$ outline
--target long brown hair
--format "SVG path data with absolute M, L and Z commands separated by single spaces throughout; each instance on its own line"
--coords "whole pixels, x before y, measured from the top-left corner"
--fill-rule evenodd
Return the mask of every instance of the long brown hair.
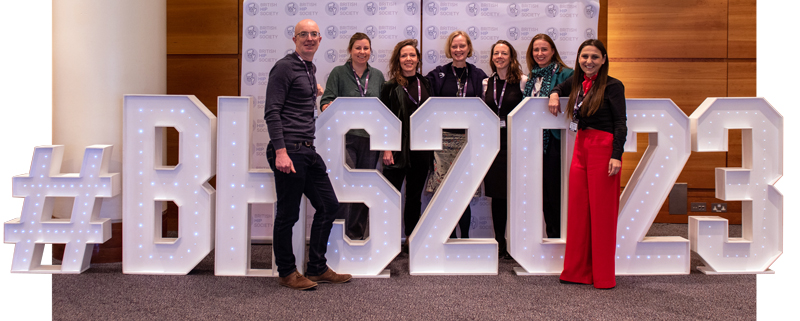
M 505 40 L 498 40 L 491 48 L 490 54 L 493 58 L 493 53 L 495 48 L 498 44 L 502 44 L 508 46 L 510 53 L 509 60 L 508 72 L 506 78 L 506 83 L 519 83 L 521 79 L 523 73 L 520 67 L 520 65 L 517 59 L 517 53 L 514 47 L 510 43 Z M 492 71 L 496 73 L 497 69 L 493 59 L 490 59 L 490 66 Z
M 351 36 L 347 49 L 349 55 L 356 41 L 366 39 L 368 42 L 370 46 L 370 54 L 371 52 L 371 40 L 368 35 L 365 34 L 365 33 L 357 32 Z M 352 57 L 349 57 L 347 61 L 352 61 Z
M 541 34 L 541 33 L 534 36 L 531 40 L 527 49 L 526 56 L 526 62 L 528 69 L 527 71 L 530 72 L 537 65 L 533 57 L 534 42 L 538 40 L 543 40 L 547 42 L 550 46 L 553 51 L 553 57 L 551 58 L 551 62 L 554 60 L 558 62 L 560 71 L 564 68 L 570 68 L 562 60 L 554 42 L 551 37 L 546 34 Z M 544 65 L 539 67 L 545 67 Z
M 585 73 L 580 66 L 580 56 L 584 47 L 589 46 L 593 46 L 597 48 L 605 58 L 605 62 L 601 67 L 593 84 L 586 96 L 587 99 L 583 101 L 580 113 L 582 117 L 592 116 L 601 106 L 604 98 L 604 93 L 607 83 L 608 78 L 609 62 L 606 49 L 601 41 L 597 39 L 590 39 L 585 41 L 580 45 L 576 59 L 576 64 L 572 82 L 572 87 L 570 92 L 569 101 L 567 106 L 574 106 L 578 97 L 579 91 L 582 91 L 582 83 Z M 573 113 L 568 112 L 568 116 L 572 118 Z
M 397 83 L 403 86 L 407 86 L 407 81 L 402 73 L 402 68 L 399 60 L 400 58 L 400 50 L 406 46 L 411 46 L 415 49 L 417 57 L 417 64 L 416 68 L 417 73 L 421 73 L 421 68 L 419 59 L 421 58 L 419 49 L 417 47 L 417 39 L 407 39 L 402 41 L 398 42 L 393 50 L 392 55 L 390 59 L 390 69 L 388 73 L 389 79 L 393 79 Z

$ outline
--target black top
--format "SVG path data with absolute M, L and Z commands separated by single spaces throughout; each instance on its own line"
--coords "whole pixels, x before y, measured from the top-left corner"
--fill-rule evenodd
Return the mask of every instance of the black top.
M 316 69 L 312 62 L 301 60 L 295 53 L 291 53 L 277 61 L 270 71 L 266 93 L 264 118 L 267 124 L 271 142 L 276 150 L 286 147 L 284 141 L 314 141 L 315 125 L 314 118 L 316 83 L 315 75 Z
M 627 130 L 626 121 L 627 121 L 625 96 L 622 82 L 609 76 L 605 90 L 603 102 L 599 109 L 592 116 L 579 117 L 578 129 L 584 129 L 591 128 L 608 132 L 613 134 L 613 148 L 611 158 L 620 160 L 624 150 L 624 144 L 626 140 Z M 560 97 L 564 97 L 568 96 L 571 89 L 574 75 L 554 88 L 551 93 L 558 93 Z M 571 113 L 575 106 L 566 106 L 565 112 Z M 583 99 L 585 101 L 590 98 L 587 97 Z
M 488 83 L 487 90 L 484 94 L 484 101 L 489 108 L 499 116 L 501 120 L 507 120 L 507 116 L 521 101 L 524 97 L 519 83 L 508 83 L 505 87 L 505 91 L 503 95 L 503 86 L 506 82 L 495 75 L 487 79 Z M 500 132 L 501 149 L 506 149 L 507 141 L 507 128 L 503 127 Z M 495 99 L 495 78 L 497 87 L 496 98 L 498 101 L 502 95 L 502 101 L 499 111 Z
M 405 77 L 408 83 L 405 87 L 401 86 L 393 79 L 385 83 L 381 89 L 380 100 L 398 117 L 401 122 L 402 129 L 401 136 L 401 151 L 393 151 L 394 165 L 384 165 L 383 168 L 405 168 L 411 166 L 410 133 L 410 117 L 419 107 L 423 103 L 430 97 L 431 86 L 427 79 L 418 74 L 414 77 Z M 425 163 L 427 164 L 430 151 L 414 151 L 417 157 L 421 157 L 426 158 Z M 413 100 L 418 100 L 418 80 L 421 91 L 421 101 L 415 104 L 409 96 L 413 97 Z

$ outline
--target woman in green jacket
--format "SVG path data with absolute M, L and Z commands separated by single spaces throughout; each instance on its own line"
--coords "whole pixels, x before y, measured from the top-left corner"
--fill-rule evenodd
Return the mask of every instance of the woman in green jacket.
M 573 70 L 568 67 L 562 60 L 552 39 L 547 34 L 538 34 L 532 38 L 527 50 L 526 57 L 527 65 L 530 72 L 524 93 L 525 97 L 548 97 L 555 86 L 563 82 L 573 74 Z M 544 130 L 543 137 L 544 150 L 543 165 L 543 210 L 546 228 L 547 238 L 560 238 L 561 204 L 561 151 L 560 130 Z

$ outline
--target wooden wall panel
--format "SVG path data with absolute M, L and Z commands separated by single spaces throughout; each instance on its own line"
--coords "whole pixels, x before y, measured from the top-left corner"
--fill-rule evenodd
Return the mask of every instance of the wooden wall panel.
M 729 4 L 728 50 L 728 58 L 756 58 L 756 0 L 728 0 Z
M 622 81 L 625 86 L 626 98 L 671 98 L 688 116 L 708 97 L 724 97 L 727 93 L 727 64 L 722 62 L 621 62 L 611 59 L 609 74 Z
M 609 56 L 613 58 L 723 58 L 727 57 L 728 0 L 684 0 L 662 1 L 634 0 L 608 0 L 608 38 Z
M 217 96 L 239 96 L 238 59 L 235 55 L 225 56 L 211 56 L 181 55 L 168 57 L 167 64 L 167 92 L 172 95 L 195 95 L 210 110 L 215 114 L 217 110 Z
M 240 1 L 236 0 L 167 0 L 167 54 L 237 54 L 240 50 L 238 35 L 240 10 Z
M 756 73 L 757 75 L 756 60 L 748 60 L 742 61 L 728 61 L 728 86 L 727 97 L 756 97 Z
M 654 222 L 659 223 L 688 223 L 688 217 L 693 215 L 708 216 L 719 216 L 729 220 L 729 224 L 741 224 L 742 220 L 741 211 L 741 202 L 725 202 L 715 198 L 715 194 L 713 189 L 697 189 L 688 191 L 689 203 L 694 202 L 705 202 L 708 212 L 690 212 L 689 204 L 687 204 L 687 215 L 670 215 L 668 209 L 669 199 L 668 197 L 658 214 Z M 718 213 L 709 211 L 712 203 L 728 203 L 727 213 Z

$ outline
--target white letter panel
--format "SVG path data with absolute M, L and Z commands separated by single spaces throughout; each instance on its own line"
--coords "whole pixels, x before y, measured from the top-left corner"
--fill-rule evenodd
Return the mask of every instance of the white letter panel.
M 12 192 L 14 197 L 25 197 L 20 218 L 9 221 L 4 224 L 4 242 L 16 244 L 11 272 L 45 273 L 80 273 L 88 269 L 92 254 L 93 244 L 101 244 L 111 238 L 111 222 L 108 218 L 100 219 L 99 215 L 102 202 L 101 198 L 114 196 L 120 193 L 119 173 L 108 173 L 108 165 L 111 158 L 112 145 L 94 145 L 87 147 L 79 174 L 64 174 L 60 173 L 63 156 L 63 145 L 35 147 L 29 174 L 16 176 L 12 180 Z M 61 265 L 41 265 L 44 245 L 53 243 L 65 244 L 64 255 Z M 70 220 L 52 219 L 54 197 L 70 197 L 74 199 Z
M 716 168 L 716 197 L 724 201 L 742 200 L 742 238 L 728 238 L 728 220 L 717 217 L 690 216 L 689 228 L 692 250 L 699 254 L 708 266 L 697 268 L 707 274 L 726 273 L 764 273 L 783 251 L 783 195 L 773 186 L 782 175 L 783 159 L 783 118 L 764 98 L 707 98 L 691 116 L 693 143 L 693 151 L 728 151 L 728 129 L 742 129 L 742 168 Z
M 325 161 L 329 177 L 340 202 L 362 202 L 369 207 L 369 237 L 365 240 L 350 240 L 344 233 L 344 220 L 337 220 L 334 224 L 329 238 L 327 254 L 328 264 L 334 271 L 361 276 L 374 276 L 389 277 L 389 272 L 385 268 L 396 256 L 400 251 L 401 231 L 401 195 L 383 176 L 373 169 L 351 169 L 345 165 L 345 133 L 351 129 L 365 129 L 370 135 L 370 147 L 373 151 L 400 150 L 401 142 L 401 121 L 376 98 L 351 98 L 339 97 L 320 116 L 317 122 L 316 141 L 317 151 Z
M 657 214 L 691 154 L 691 148 L 689 132 L 690 126 L 689 118 L 669 99 L 626 99 L 628 135 L 625 146 L 625 151 L 634 152 L 637 144 L 636 133 L 649 133 L 649 144 L 620 197 L 620 210 L 617 227 L 617 246 L 615 266 L 617 275 L 648 275 L 689 274 L 690 265 L 689 240 L 678 236 L 646 236 Z
M 566 129 L 569 122 L 566 118 L 567 113 L 561 113 L 556 117 L 549 113 L 548 98 L 525 98 L 508 116 L 508 146 L 509 150 L 508 165 L 509 203 L 508 238 L 509 252 L 522 267 L 514 269 L 518 275 L 560 274 L 563 268 L 563 258 L 566 241 L 566 222 L 569 168 L 571 164 L 575 135 Z M 544 225 L 542 189 L 543 157 L 543 129 L 563 129 L 561 142 L 562 176 L 561 207 L 562 211 L 561 238 L 557 239 L 546 238 Z M 568 98 L 561 98 L 561 106 L 566 106 Z
M 450 235 L 483 179 L 497 154 L 500 146 L 499 130 L 500 126 L 499 119 L 480 98 L 454 98 L 432 97 L 419 108 L 411 117 L 411 139 L 410 146 L 412 150 L 436 150 L 442 148 L 442 130 L 446 128 L 451 129 L 467 129 L 467 142 L 452 165 L 444 180 L 437 190 L 409 239 L 410 272 L 413 275 L 457 274 L 497 274 L 498 264 L 498 254 L 497 243 L 493 238 L 449 239 Z
M 215 173 L 216 118 L 195 96 L 125 95 L 124 100 L 123 129 L 123 174 L 124 178 L 123 213 L 123 272 L 130 274 L 187 274 L 214 248 L 214 211 L 215 191 L 207 182 Z M 161 238 L 161 213 L 157 213 L 161 201 L 172 201 L 179 207 L 179 235 L 177 239 Z M 160 162 L 163 157 L 161 127 L 174 127 L 180 134 L 179 164 L 175 166 L 163 166 Z

